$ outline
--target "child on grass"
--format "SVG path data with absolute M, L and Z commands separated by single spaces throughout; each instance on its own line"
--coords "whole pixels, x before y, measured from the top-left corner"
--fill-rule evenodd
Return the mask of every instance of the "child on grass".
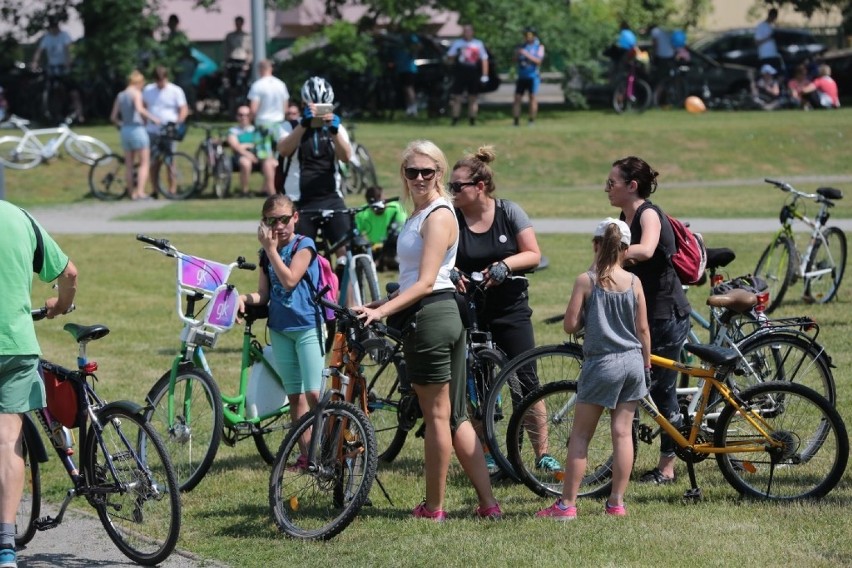
M 568 447 L 562 496 L 552 505 L 538 512 L 537 516 L 562 521 L 576 519 L 576 501 L 578 490 L 585 473 L 589 443 L 604 410 L 611 411 L 611 433 L 613 444 L 613 485 L 604 509 L 607 515 L 623 516 L 627 514 L 623 500 L 633 463 L 632 425 L 638 400 L 646 396 L 650 365 L 650 339 L 643 288 L 638 278 L 622 268 L 624 254 L 631 241 L 630 228 L 622 221 L 608 217 L 599 224 L 594 233 L 593 244 L 595 259 L 591 269 L 577 277 L 564 317 L 564 330 L 571 335 L 585 327 L 584 363 L 578 383 L 575 416 Z

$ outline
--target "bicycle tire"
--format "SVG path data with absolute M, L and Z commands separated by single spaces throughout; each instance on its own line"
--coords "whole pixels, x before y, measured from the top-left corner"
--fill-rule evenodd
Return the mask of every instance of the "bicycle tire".
M 85 455 L 84 470 L 88 486 L 93 489 L 90 499 L 109 537 L 124 555 L 138 564 L 155 565 L 166 559 L 174 549 L 179 537 L 181 505 L 176 475 L 161 439 L 149 422 L 142 416 L 120 407 L 108 406 L 98 413 L 98 423 L 90 426 Z M 110 465 L 115 469 L 117 480 L 112 477 Z
M 217 160 L 213 168 L 213 187 L 215 195 L 220 199 L 227 198 L 230 192 L 232 173 L 231 163 L 229 157 L 223 153 Z
M 669 107 L 673 109 L 683 109 L 684 103 L 688 93 L 687 85 L 682 75 L 667 78 L 662 85 L 655 90 L 654 103 L 658 108 Z
M 23 138 L 16 136 L 4 136 L 0 138 L 0 161 L 5 167 L 13 169 L 26 170 L 31 169 L 40 164 L 42 160 L 39 148 L 29 143 L 22 145 Z
M 725 381 L 730 385 L 736 384 L 742 389 L 761 383 L 772 381 L 790 382 L 805 385 L 827 399 L 832 405 L 836 404 L 836 385 L 831 368 L 830 358 L 819 344 L 814 343 L 810 337 L 798 332 L 774 329 L 769 332 L 757 332 L 736 345 L 742 356 L 732 374 Z
M 264 461 L 268 464 L 273 464 L 276 456 L 285 437 L 292 425 L 290 418 L 289 408 L 287 411 L 263 421 L 256 426 L 257 430 L 253 432 L 252 436 L 259 454 Z
M 198 368 L 178 370 L 175 380 L 174 396 L 175 424 L 170 424 L 168 418 L 168 396 L 171 372 L 167 372 L 156 382 L 146 397 L 148 407 L 146 417 L 160 434 L 174 466 L 181 491 L 190 491 L 199 483 L 209 469 L 217 453 L 223 430 L 223 414 L 220 391 L 216 382 L 209 374 Z M 186 411 L 191 411 L 192 424 L 187 426 Z
M 357 166 L 359 181 L 355 188 L 358 194 L 370 187 L 378 186 L 378 179 L 374 163 L 367 149 L 362 144 L 358 143 L 353 148 L 353 154 L 357 160 Z
M 379 337 L 371 337 L 362 342 L 365 354 L 361 362 L 367 385 L 367 399 L 368 417 L 373 426 L 377 443 L 378 460 L 387 463 L 392 462 L 402 449 L 413 424 L 407 424 L 401 412 L 400 405 L 403 396 L 399 390 L 400 379 L 405 371 L 401 352 L 394 354 L 394 347 L 388 339 Z
M 210 156 L 206 141 L 202 141 L 196 151 L 194 157 L 198 172 L 198 193 L 203 192 L 206 188 L 210 179 L 213 165 L 210 161 Z
M 21 547 L 30 542 L 37 531 L 35 524 L 40 515 L 41 495 L 40 465 L 35 454 L 35 449 L 29 446 L 25 434 L 22 438 L 22 454 L 24 461 L 24 480 L 23 493 L 17 509 L 15 521 L 16 528 L 15 541 L 16 546 Z
M 805 271 L 805 297 L 812 301 L 822 304 L 831 301 L 836 295 L 845 271 L 847 256 L 847 242 L 845 234 L 842 230 L 836 227 L 828 227 L 823 230 L 821 240 L 817 238 Z M 818 270 L 830 270 L 827 274 L 812 277 L 807 275 Z
M 840 480 L 848 461 L 849 441 L 845 426 L 837 410 L 823 397 L 803 385 L 785 382 L 771 382 L 755 386 L 740 393 L 745 408 L 753 409 L 762 419 L 772 438 L 785 444 L 777 452 L 767 448 L 758 452 L 720 453 L 716 455 L 719 468 L 727 482 L 743 496 L 775 500 L 792 500 L 822 497 L 832 490 Z M 715 446 L 728 449 L 740 443 L 757 442 L 764 438 L 731 406 L 727 405 L 720 414 L 715 436 Z
M 508 420 L 524 398 L 538 386 L 562 380 L 577 380 L 583 361 L 582 349 L 579 345 L 570 343 L 536 347 L 510 360 L 497 377 L 495 383 L 486 400 L 483 418 L 485 430 L 485 435 L 489 450 L 497 465 L 515 481 L 521 481 L 508 458 L 507 446 Z M 534 375 L 525 383 L 518 378 L 518 370 Z M 532 365 L 534 370 L 525 370 Z
M 107 154 L 96 160 L 90 167 L 88 177 L 89 187 L 93 196 L 104 201 L 113 201 L 121 199 L 129 194 L 126 179 L 126 167 L 124 158 L 116 154 Z
M 480 348 L 473 351 L 472 360 L 469 360 L 467 367 L 468 379 L 468 414 L 486 453 L 491 453 L 485 432 L 483 403 L 487 400 L 489 392 L 496 383 L 501 369 L 507 365 L 507 359 L 504 353 L 498 349 L 488 348 Z M 489 467 L 489 472 L 492 482 L 506 478 L 509 474 L 500 467 L 495 460 L 493 467 Z
M 172 200 L 184 200 L 194 195 L 198 188 L 198 170 L 195 161 L 187 154 L 183 152 L 177 152 L 163 159 L 158 171 L 157 190 L 163 197 Z M 171 192 L 169 188 L 169 173 L 171 169 L 177 178 L 175 191 Z
M 362 257 L 355 257 L 355 276 L 357 285 L 360 291 L 361 300 L 364 305 L 380 300 L 378 277 L 375 268 L 375 264 Z
M 340 533 L 354 520 L 367 498 L 376 474 L 377 462 L 376 441 L 369 420 L 362 411 L 351 404 L 340 401 L 331 401 L 321 411 L 321 427 L 315 427 L 313 413 L 303 417 L 287 436 L 276 459 L 270 478 L 269 501 L 273 518 L 280 531 L 291 538 L 306 540 L 328 540 Z M 298 467 L 295 462 L 300 454 L 299 442 L 310 429 L 312 436 L 322 435 L 323 439 L 317 442 L 318 456 L 309 462 L 307 467 Z
M 91 136 L 74 134 L 65 140 L 64 147 L 66 152 L 79 162 L 89 165 L 94 164 L 99 158 L 113 153 L 110 147 L 103 142 Z
M 754 271 L 755 276 L 764 279 L 767 283 L 770 294 L 770 303 L 766 308 L 765 313 L 771 313 L 780 305 L 788 288 L 795 278 L 796 268 L 794 260 L 796 256 L 794 244 L 786 235 L 780 234 L 763 252 Z
M 621 114 L 625 112 L 635 112 L 639 113 L 643 112 L 649 108 L 653 99 L 653 94 L 649 84 L 642 79 L 635 77 L 633 84 L 633 95 L 632 99 L 626 95 L 627 91 L 627 79 L 625 76 L 618 84 L 613 93 L 612 102 L 612 106 L 616 113 Z

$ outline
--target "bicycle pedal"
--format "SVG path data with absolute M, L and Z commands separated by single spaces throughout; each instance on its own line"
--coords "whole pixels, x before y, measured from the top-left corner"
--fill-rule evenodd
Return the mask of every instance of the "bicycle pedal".
M 56 527 L 60 524 L 54 518 L 50 516 L 46 516 L 35 520 L 33 524 L 38 531 L 42 531 L 51 529 Z
M 697 488 L 692 488 L 686 491 L 683 496 L 683 500 L 688 503 L 695 503 L 701 501 L 703 498 L 702 489 L 695 487 Z

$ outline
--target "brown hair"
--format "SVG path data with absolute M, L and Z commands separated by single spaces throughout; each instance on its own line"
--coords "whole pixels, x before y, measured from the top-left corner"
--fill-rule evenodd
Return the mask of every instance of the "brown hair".
M 659 174 L 646 162 L 640 158 L 633 156 L 629 156 L 613 162 L 612 166 L 618 169 L 626 183 L 633 181 L 637 181 L 637 193 L 639 197 L 646 199 L 657 190 L 657 178 Z
M 472 180 L 477 182 L 482 181 L 485 186 L 485 190 L 486 194 L 490 195 L 496 190 L 496 186 L 493 180 L 493 172 L 489 164 L 497 158 L 493 146 L 481 146 L 475 153 L 467 154 L 453 165 L 453 171 L 463 167 L 469 169 L 472 176 Z
M 277 194 L 270 196 L 263 202 L 262 213 L 265 214 L 271 211 L 280 205 L 288 206 L 291 212 L 294 212 L 295 208 L 291 199 L 283 194 Z
M 607 280 L 612 281 L 611 273 L 615 266 L 620 265 L 622 252 L 626 251 L 627 247 L 621 240 L 622 236 L 620 228 L 615 223 L 611 223 L 606 229 L 605 234 L 601 237 L 594 237 L 592 241 L 598 245 L 595 263 L 595 266 L 598 282 L 602 283 Z

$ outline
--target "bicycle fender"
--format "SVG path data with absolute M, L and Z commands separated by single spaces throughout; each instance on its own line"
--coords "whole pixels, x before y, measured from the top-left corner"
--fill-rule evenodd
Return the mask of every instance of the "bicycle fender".
M 121 400 L 106 404 L 95 413 L 99 421 L 103 414 L 112 409 L 117 408 L 122 410 L 129 414 L 137 414 L 140 418 L 145 419 L 145 408 L 134 402 L 126 400 Z
M 43 463 L 48 461 L 47 451 L 33 419 L 28 412 L 23 415 L 23 434 L 30 452 L 38 462 Z

